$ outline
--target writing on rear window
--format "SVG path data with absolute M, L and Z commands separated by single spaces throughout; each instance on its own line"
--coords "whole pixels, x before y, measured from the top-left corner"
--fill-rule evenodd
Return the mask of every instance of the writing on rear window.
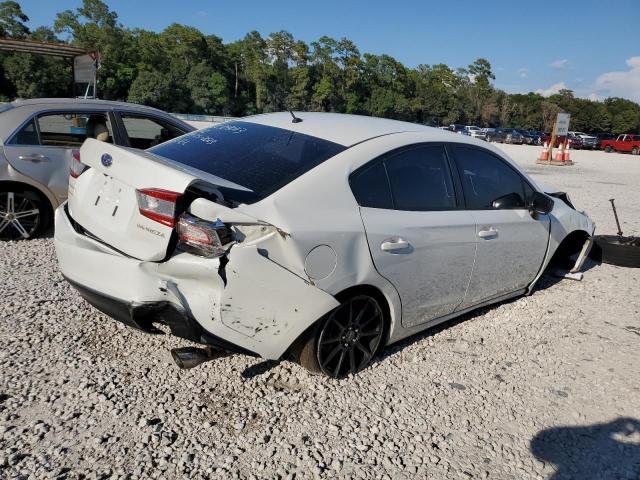
M 253 203 L 266 197 L 318 165 L 346 149 L 344 146 L 315 137 L 284 129 L 242 121 L 235 121 L 214 126 L 184 135 L 172 141 L 166 142 L 148 150 L 153 153 L 240 185 L 252 191 L 241 191 L 220 187 L 220 191 L 227 200 L 243 203 Z

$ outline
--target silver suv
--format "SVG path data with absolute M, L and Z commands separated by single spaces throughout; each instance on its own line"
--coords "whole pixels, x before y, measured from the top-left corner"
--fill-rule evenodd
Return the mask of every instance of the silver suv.
M 0 105 L 0 240 L 25 239 L 35 237 L 51 225 L 53 210 L 67 198 L 69 171 L 72 158 L 79 155 L 79 149 L 86 138 L 93 138 L 112 144 L 139 149 L 146 149 L 196 129 L 171 115 L 153 108 L 127 103 L 85 99 L 35 99 L 18 101 Z

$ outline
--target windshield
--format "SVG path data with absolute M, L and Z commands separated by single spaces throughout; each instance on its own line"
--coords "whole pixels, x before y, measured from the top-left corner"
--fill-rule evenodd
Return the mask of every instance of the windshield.
M 235 121 L 221 124 L 187 134 L 149 149 L 150 152 L 248 188 L 250 192 L 219 188 L 226 200 L 242 203 L 254 203 L 268 196 L 316 166 L 346 149 L 346 147 L 318 138 L 283 129 L 242 121 Z

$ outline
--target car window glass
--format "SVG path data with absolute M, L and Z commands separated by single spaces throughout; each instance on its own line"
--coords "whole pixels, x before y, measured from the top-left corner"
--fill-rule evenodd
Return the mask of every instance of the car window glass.
M 153 118 L 121 114 L 122 121 L 129 139 L 129 143 L 131 147 L 139 149 L 147 149 L 179 136 L 186 133 L 175 126 L 167 122 Z
M 472 209 L 492 209 L 493 201 L 503 196 L 515 193 L 522 199 L 517 208 L 525 208 L 525 197 L 522 177 L 506 163 L 489 152 L 480 149 L 457 146 L 455 150 L 457 162 L 462 179 L 463 187 L 467 208 Z
M 26 124 L 25 124 L 15 136 L 11 139 L 10 144 L 17 145 L 38 145 L 40 144 L 35 126 L 35 122 L 31 120 Z
M 384 160 L 389 180 L 395 209 L 402 210 L 437 210 L 454 209 L 456 204 L 452 180 L 443 146 L 421 146 L 402 151 Z
M 245 187 L 252 191 L 245 191 L 222 187 L 218 188 L 226 200 L 241 203 L 253 203 L 263 199 L 325 161 L 344 151 L 346 147 L 323 139 L 285 129 L 243 121 L 233 121 L 220 124 L 193 132 L 151 148 L 150 152 L 190 167 L 195 168 Z
M 38 117 L 38 123 L 41 144 L 47 146 L 72 147 L 80 147 L 86 138 L 94 138 L 109 143 L 113 143 L 113 137 L 107 115 L 103 113 L 56 113 L 42 115 Z
M 350 183 L 353 193 L 359 205 L 364 207 L 392 209 L 393 205 L 386 172 L 383 162 L 376 162 L 372 165 L 358 172 L 351 178 Z

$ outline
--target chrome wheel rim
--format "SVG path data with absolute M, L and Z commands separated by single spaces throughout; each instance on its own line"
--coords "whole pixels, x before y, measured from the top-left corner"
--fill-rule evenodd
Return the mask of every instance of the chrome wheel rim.
M 356 296 L 337 307 L 328 317 L 318 338 L 317 349 L 317 359 L 322 372 L 333 378 L 341 378 L 358 372 L 367 366 L 376 352 L 383 337 L 384 317 L 378 302 L 368 296 Z
M 0 193 L 0 239 L 6 240 L 25 239 L 30 238 L 38 228 L 40 220 L 40 211 L 35 201 L 29 198 L 23 193 L 13 192 L 9 191 Z

